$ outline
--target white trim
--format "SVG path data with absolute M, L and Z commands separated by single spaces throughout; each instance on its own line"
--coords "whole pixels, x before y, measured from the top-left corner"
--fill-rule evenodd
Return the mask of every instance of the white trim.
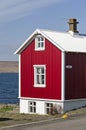
M 62 100 L 52 99 L 47 99 L 37 98 L 25 97 L 19 97 L 19 99 L 28 100 L 32 100 L 36 101 L 34 100 L 38 101 L 41 100 L 39 101 L 44 101 L 53 102 L 57 102 L 55 101 L 60 102 L 64 102 Z
M 46 87 L 45 83 L 44 85 L 38 85 L 34 84 L 33 86 L 37 88 L 37 87 L 40 88 L 45 88 Z
M 39 30 L 37 29 L 32 33 L 33 34 L 29 36 L 22 45 L 18 48 L 14 54 L 20 54 L 29 44 L 31 40 L 31 38 L 32 40 L 34 36 L 39 33 Z
M 58 48 L 62 51 L 65 52 L 63 51 L 74 52 L 79 52 L 83 53 L 85 52 L 86 54 L 86 48 L 85 50 L 86 46 L 86 43 L 85 45 L 86 41 L 86 37 L 83 33 L 83 35 L 77 34 L 77 36 L 74 32 L 74 35 L 72 35 L 68 32 L 63 33 L 63 32 L 52 31 L 50 30 L 36 29 L 37 30 L 33 32 L 31 36 L 30 34 L 30 36 L 20 47 L 15 53 L 16 54 L 20 54 L 31 42 L 35 37 L 37 35 L 41 35 L 47 39 Z M 67 44 L 70 43 L 72 44 Z M 78 47 L 77 45 L 78 43 Z M 83 47 L 82 45 L 83 43 Z
M 55 99 L 49 99 L 37 98 L 25 97 L 18 97 L 19 99 L 30 100 L 34 100 L 47 101 L 51 101 L 55 102 L 53 101 L 57 102 L 55 101 L 62 102 L 69 102 L 76 101 L 74 102 L 78 101 L 81 101 L 86 100 L 86 98 L 81 99 L 77 99 L 65 100 L 64 101 Z
M 34 87 L 44 87 L 45 89 L 46 85 L 46 65 L 33 65 L 34 67 Z M 42 67 L 44 68 L 44 84 L 37 84 L 36 69 L 38 66 L 39 68 Z
M 33 38 L 35 38 L 36 35 L 41 35 L 45 38 L 47 39 L 57 47 L 62 51 L 65 51 L 63 48 L 54 41 L 40 30 L 38 29 L 37 29 L 31 34 L 33 35 L 30 35 L 22 45 L 18 48 L 14 54 L 20 54 L 30 43 Z
M 21 95 L 21 55 L 19 53 L 19 98 Z
M 52 39 L 43 32 L 40 31 L 41 35 L 42 35 L 54 45 L 58 48 L 63 52 L 67 51 L 62 47 L 61 48 L 60 44 L 56 44 L 58 43 Z M 59 42 L 59 41 L 58 40 L 58 42 Z
M 46 66 L 45 67 L 47 66 L 44 64 L 37 64 L 32 66 L 37 67 L 39 66 L 42 67 Z
M 64 52 L 60 53 L 62 54 L 61 61 L 62 61 L 61 66 L 61 73 L 62 71 L 61 76 L 62 74 L 61 81 L 61 87 L 62 85 L 61 89 L 62 87 L 61 98 L 63 102 L 65 99 L 65 53 Z

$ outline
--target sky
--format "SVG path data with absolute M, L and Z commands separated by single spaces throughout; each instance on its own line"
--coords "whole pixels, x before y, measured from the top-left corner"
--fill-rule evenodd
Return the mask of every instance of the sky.
M 18 61 L 18 55 L 15 55 L 14 53 L 20 46 L 37 28 L 44 29 L 54 30 L 56 31 L 67 32 L 68 30 L 68 20 L 71 18 L 76 18 L 79 23 L 78 25 L 78 29 L 79 33 L 81 33 L 86 34 L 86 0 L 0 0 L 0 61 Z

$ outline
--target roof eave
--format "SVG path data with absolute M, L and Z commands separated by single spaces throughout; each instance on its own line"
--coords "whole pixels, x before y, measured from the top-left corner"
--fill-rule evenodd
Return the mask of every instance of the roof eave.
M 35 35 L 39 34 L 40 32 L 37 28 L 32 34 L 31 36 L 30 34 L 30 37 L 26 39 L 26 41 L 13 53 L 16 54 L 20 54 L 29 44 L 33 39 Z
M 63 48 L 54 41 L 44 33 L 38 29 L 36 29 L 32 34 L 31 36 L 30 34 L 30 37 L 26 39 L 26 41 L 16 50 L 14 54 L 19 54 L 30 44 L 33 39 L 34 39 L 35 35 L 40 34 L 50 41 L 52 43 L 63 52 L 67 51 L 63 49 L 65 48 Z

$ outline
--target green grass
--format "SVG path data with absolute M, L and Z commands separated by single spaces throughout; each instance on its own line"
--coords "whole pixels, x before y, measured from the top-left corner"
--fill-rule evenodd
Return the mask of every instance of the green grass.
M 7 105 L 5 106 L 4 106 L 0 108 L 0 112 L 1 112 L 4 113 L 2 112 L 12 111 L 14 107 L 12 106 Z

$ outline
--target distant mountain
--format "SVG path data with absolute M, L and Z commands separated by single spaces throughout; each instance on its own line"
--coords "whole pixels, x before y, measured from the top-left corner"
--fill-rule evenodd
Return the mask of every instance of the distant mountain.
M 17 73 L 18 71 L 18 62 L 16 61 L 0 61 L 0 73 L 6 73 L 4 72 L 11 73 Z

